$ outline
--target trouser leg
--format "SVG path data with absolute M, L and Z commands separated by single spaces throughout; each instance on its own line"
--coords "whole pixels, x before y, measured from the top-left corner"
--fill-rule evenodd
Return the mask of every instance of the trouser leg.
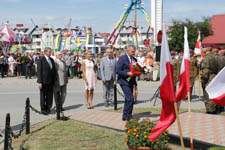
M 60 88 L 61 94 L 61 105 L 62 107 L 64 103 L 66 98 L 67 92 L 67 85 L 61 86 L 61 90 Z
M 41 111 L 46 111 L 47 110 L 46 103 L 46 90 L 47 90 L 45 85 L 42 85 L 42 88 L 40 90 L 40 103 Z
M 47 101 L 47 108 L 49 111 L 52 107 L 53 101 L 53 85 L 48 85 L 47 90 L 47 99 L 46 97 Z
M 103 97 L 104 103 L 107 103 L 107 82 L 105 83 L 103 83 Z
M 123 114 L 123 118 L 130 119 L 132 118 L 132 114 L 134 102 L 133 91 L 133 86 L 123 86 L 125 85 L 121 86 L 122 89 L 125 96 L 125 100 Z
M 108 85 L 109 88 L 109 90 L 108 95 L 109 93 L 108 97 L 109 103 L 113 103 L 114 89 L 114 80 L 110 80 L 109 83 L 109 87 Z

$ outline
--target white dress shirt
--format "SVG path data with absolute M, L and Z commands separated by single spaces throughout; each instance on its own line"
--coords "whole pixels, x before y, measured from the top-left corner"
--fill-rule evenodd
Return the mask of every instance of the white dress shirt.
M 45 55 L 45 57 L 51 69 L 52 69 L 52 64 L 50 58 Z

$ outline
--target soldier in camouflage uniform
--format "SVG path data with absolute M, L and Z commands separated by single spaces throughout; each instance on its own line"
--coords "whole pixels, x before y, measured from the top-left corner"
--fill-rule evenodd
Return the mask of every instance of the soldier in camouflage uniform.
M 223 50 L 219 51 L 218 61 L 217 59 L 218 63 L 218 72 L 222 70 L 225 66 L 225 55 L 224 54 L 225 50 Z
M 175 53 L 171 52 L 171 54 L 173 62 L 173 79 L 174 89 L 176 92 L 176 86 L 179 80 L 180 71 L 180 67 L 179 60 L 175 58 Z
M 206 112 L 210 114 L 215 114 L 217 113 L 216 104 L 214 103 L 210 100 L 208 95 L 205 89 L 207 86 L 212 80 L 216 75 L 218 70 L 217 65 L 217 60 L 216 60 L 214 55 L 210 52 L 212 52 L 212 48 L 208 47 L 210 48 L 206 48 L 206 54 L 204 59 L 202 60 L 201 65 L 201 69 L 202 85 L 204 97 L 205 106 L 206 108 Z
M 197 56 L 193 56 L 193 54 L 190 59 L 190 74 L 189 72 L 190 80 L 190 95 L 192 96 L 193 87 L 195 82 L 196 76 L 197 78 L 198 70 L 198 63 Z

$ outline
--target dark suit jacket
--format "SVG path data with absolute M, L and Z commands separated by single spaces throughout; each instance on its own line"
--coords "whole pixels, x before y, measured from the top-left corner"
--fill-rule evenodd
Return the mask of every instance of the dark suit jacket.
M 121 56 L 118 61 L 116 67 L 116 71 L 118 75 L 118 83 L 121 85 L 134 85 L 138 84 L 136 83 L 136 79 L 134 76 L 130 81 L 129 83 L 127 80 L 128 76 L 129 77 L 127 74 L 129 71 L 130 73 L 130 62 L 127 54 L 126 54 L 122 56 Z M 136 58 L 133 58 L 134 61 L 137 61 Z
M 38 60 L 37 65 L 37 74 L 38 78 L 37 82 L 40 83 L 48 85 L 56 83 L 55 82 L 56 74 L 56 70 L 54 61 L 51 57 L 50 59 L 52 64 L 52 70 L 50 67 L 48 63 L 48 62 L 44 56 Z

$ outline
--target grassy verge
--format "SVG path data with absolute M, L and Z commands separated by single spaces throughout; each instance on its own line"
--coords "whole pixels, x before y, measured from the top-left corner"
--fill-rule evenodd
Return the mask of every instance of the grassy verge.
M 67 122 L 59 121 L 53 119 L 39 124 L 32 127 L 31 130 L 32 133 L 29 136 L 25 135 L 18 139 L 14 140 L 13 145 L 14 149 L 19 149 L 20 145 L 23 144 L 26 150 L 125 150 L 127 147 L 124 142 L 123 142 L 125 138 L 125 134 L 112 131 L 93 126 L 87 124 L 76 122 L 72 120 L 66 121 Z
M 125 133 L 117 132 L 110 130 L 98 127 L 83 123 L 78 122 L 71 120 L 64 122 L 53 119 L 38 124 L 32 127 L 30 135 L 25 135 L 23 134 L 20 138 L 13 141 L 13 149 L 19 149 L 21 144 L 27 150 L 128 150 L 127 146 L 124 141 L 125 137 L 126 137 Z M 179 146 L 170 144 L 169 147 L 173 150 L 181 149 Z

